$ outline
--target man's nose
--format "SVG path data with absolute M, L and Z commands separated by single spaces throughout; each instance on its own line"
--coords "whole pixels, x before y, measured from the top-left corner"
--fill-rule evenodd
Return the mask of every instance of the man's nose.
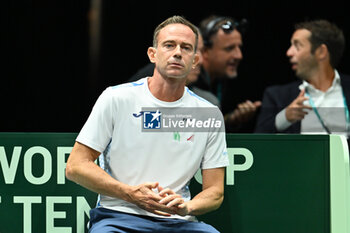
M 294 54 L 294 50 L 293 46 L 290 46 L 288 50 L 286 52 L 286 56 L 288 57 L 292 57 Z
M 233 50 L 233 54 L 234 58 L 239 60 L 243 59 L 243 55 L 240 47 L 238 46 Z
M 175 47 L 174 56 L 174 57 L 181 58 L 182 56 L 182 50 L 180 45 L 178 45 Z

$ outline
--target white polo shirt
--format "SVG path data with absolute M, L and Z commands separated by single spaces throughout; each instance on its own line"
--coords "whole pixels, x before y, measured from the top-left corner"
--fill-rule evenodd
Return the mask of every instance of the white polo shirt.
M 178 108 L 187 107 L 198 108 L 205 107 L 215 108 L 222 115 L 218 108 L 192 92 L 186 86 L 183 96 L 175 102 L 166 102 L 159 100 L 152 95 L 148 87 L 147 77 L 138 81 L 107 88 L 98 99 L 88 119 L 76 140 L 104 154 L 104 169 L 114 178 L 121 182 L 131 185 L 137 185 L 147 182 L 159 182 L 160 186 L 169 188 L 180 194 L 188 201 L 191 197 L 188 186 L 191 179 L 199 168 L 206 169 L 229 166 L 226 149 L 225 132 L 178 132 L 175 136 L 174 132 L 142 132 L 142 123 L 139 117 L 143 107 L 160 108 Z M 160 217 L 141 209 L 135 205 L 116 198 L 100 195 L 100 206 L 107 208 L 130 213 Z M 171 217 L 190 219 L 190 217 L 173 216 Z

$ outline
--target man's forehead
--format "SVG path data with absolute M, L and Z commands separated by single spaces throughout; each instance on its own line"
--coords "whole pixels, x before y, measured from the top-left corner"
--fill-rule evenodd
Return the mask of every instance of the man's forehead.
M 170 24 L 166 26 L 159 32 L 158 39 L 161 40 L 169 40 L 169 37 L 172 38 L 182 37 L 187 39 L 191 39 L 195 40 L 195 34 L 188 26 L 181 24 Z
M 309 39 L 311 35 L 311 32 L 309 30 L 305 29 L 299 29 L 294 32 L 292 37 L 292 41 L 304 41 Z
M 237 30 L 236 29 L 229 33 L 225 33 L 221 28 L 215 36 L 214 35 L 213 41 L 217 43 L 224 44 L 237 44 L 242 45 L 243 42 L 242 39 L 241 33 Z

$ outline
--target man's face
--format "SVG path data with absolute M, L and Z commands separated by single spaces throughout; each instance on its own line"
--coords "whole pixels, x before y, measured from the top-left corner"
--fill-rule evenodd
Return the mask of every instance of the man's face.
M 304 80 L 308 80 L 312 73 L 317 67 L 317 61 L 315 57 L 311 52 L 311 44 L 309 40 L 310 36 L 311 36 L 311 32 L 305 29 L 299 29 L 294 32 L 291 39 L 291 45 L 287 51 L 286 55 L 290 58 L 290 63 L 292 64 L 292 68 L 296 73 L 297 76 Z
M 182 24 L 170 24 L 162 29 L 159 33 L 158 38 L 158 43 L 157 48 L 152 48 L 154 53 L 152 58 L 150 57 L 151 61 L 155 62 L 157 71 L 164 77 L 171 78 L 185 78 L 198 60 L 198 55 L 196 55 L 194 51 L 195 47 L 195 35 L 193 31 L 188 27 Z
M 237 71 L 239 64 L 243 57 L 241 50 L 242 44 L 242 37 L 240 31 L 234 30 L 227 34 L 220 28 L 216 35 L 212 36 L 212 47 L 206 49 L 203 53 L 203 57 L 205 61 L 207 71 L 211 77 L 224 77 L 233 78 L 237 76 Z

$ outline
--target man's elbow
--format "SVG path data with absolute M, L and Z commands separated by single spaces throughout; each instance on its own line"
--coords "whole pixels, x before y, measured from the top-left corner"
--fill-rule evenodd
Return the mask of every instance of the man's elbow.
M 217 208 L 215 209 L 218 209 L 221 205 L 223 203 L 224 197 L 224 192 L 222 192 L 218 194 L 217 203 Z
M 213 203 L 215 203 L 213 207 L 212 211 L 216 210 L 220 207 L 223 202 L 224 198 L 224 192 L 222 191 L 218 191 L 215 196 L 215 198 Z
M 68 158 L 66 165 L 65 175 L 67 179 L 75 182 L 78 183 L 77 179 L 79 178 L 80 174 L 86 170 L 85 166 L 87 159 L 86 160 L 86 155 L 89 151 L 87 147 L 77 142 L 76 142 L 73 148 L 71 153 Z
M 75 179 L 77 172 L 73 165 L 72 165 L 69 163 L 67 163 L 65 173 L 65 175 L 68 180 L 75 181 Z

